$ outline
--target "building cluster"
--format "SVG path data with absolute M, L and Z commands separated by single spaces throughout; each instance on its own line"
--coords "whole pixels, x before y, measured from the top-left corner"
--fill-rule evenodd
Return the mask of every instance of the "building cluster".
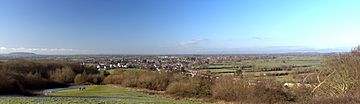
M 176 56 L 100 56 L 94 57 L 96 56 L 82 58 L 80 59 L 72 59 L 80 62 L 81 60 L 82 64 L 91 66 L 95 67 L 99 70 L 120 69 L 143 69 L 155 71 L 162 71 L 160 70 L 169 71 L 184 71 L 195 70 L 203 68 L 202 66 L 206 66 L 212 64 L 224 62 L 229 61 L 235 62 L 239 62 L 249 60 L 255 60 L 260 58 L 263 59 L 272 59 L 275 57 L 251 56 L 243 56 L 229 55 L 225 56 L 221 55 L 215 55 L 183 56 L 180 55 Z

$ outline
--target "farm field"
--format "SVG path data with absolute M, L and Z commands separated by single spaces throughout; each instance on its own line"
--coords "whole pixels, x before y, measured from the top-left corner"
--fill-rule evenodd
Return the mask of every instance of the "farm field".
M 237 70 L 236 66 L 252 66 L 242 70 L 242 75 L 246 78 L 254 79 L 261 78 L 272 78 L 281 82 L 296 82 L 305 75 L 314 71 L 320 68 L 322 60 L 322 58 L 320 57 L 277 57 L 279 58 L 268 60 L 259 59 L 257 60 L 247 60 L 239 62 L 229 61 L 223 61 L 218 63 L 214 63 L 207 65 L 204 69 L 200 69 L 201 71 L 215 73 L 219 75 L 233 75 L 236 71 Z
M 87 86 L 85 91 L 79 91 L 79 89 L 72 89 L 59 91 L 47 94 L 50 96 L 40 97 L 28 97 L 10 96 L 6 96 L 0 97 L 0 103 L 3 104 L 17 104 L 21 103 L 32 104 L 44 104 L 53 103 L 60 104 L 58 103 L 65 104 L 78 104 L 82 103 L 93 104 L 131 104 L 152 103 L 156 103 L 169 104 L 167 103 L 176 104 L 197 104 L 196 102 L 181 100 L 175 100 L 164 98 L 159 97 L 154 95 L 150 95 L 138 92 L 132 91 L 132 90 L 121 87 L 110 85 L 96 85 L 92 86 Z
M 221 73 L 231 73 L 236 71 L 237 70 L 229 69 L 204 69 L 204 71 L 207 71 Z
M 255 65 L 253 66 L 260 67 L 271 67 L 288 66 L 292 65 L 295 66 L 307 66 L 318 67 L 320 66 L 320 62 L 322 61 L 318 60 L 288 60 L 281 62 L 283 61 L 279 61 L 275 60 L 277 61 L 262 62 L 256 61 L 246 62 L 246 64 Z
M 271 68 L 285 66 L 308 66 L 312 68 L 315 68 L 320 67 L 321 63 L 321 60 L 287 60 L 283 61 L 277 60 L 273 60 L 271 61 L 248 61 L 233 63 L 223 63 L 214 65 L 210 65 L 205 69 L 202 70 L 207 70 L 217 72 L 219 72 L 215 70 L 222 70 L 226 69 L 229 71 L 235 70 L 234 69 L 234 67 L 237 66 L 246 65 L 250 65 L 256 68 Z

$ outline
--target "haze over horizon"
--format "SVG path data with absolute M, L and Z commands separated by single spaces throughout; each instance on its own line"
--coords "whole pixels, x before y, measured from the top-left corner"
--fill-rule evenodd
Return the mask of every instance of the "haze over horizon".
M 359 44 L 360 34 L 360 13 L 359 0 L 280 0 L 276 1 L 260 0 L 252 1 L 246 0 L 165 0 L 47 0 L 0 0 L 0 53 L 21 52 L 32 52 L 40 54 L 233 54 L 256 53 L 314 52 L 337 52 L 348 51 Z

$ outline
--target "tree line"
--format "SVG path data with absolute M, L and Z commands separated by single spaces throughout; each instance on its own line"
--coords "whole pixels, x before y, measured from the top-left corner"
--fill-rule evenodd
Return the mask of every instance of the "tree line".
M 96 69 L 80 65 L 80 64 L 72 62 L 56 61 L 39 61 L 20 59 L 16 59 L 0 63 L 0 94 L 17 94 L 30 95 L 32 90 L 45 89 L 50 88 L 63 87 L 75 84 L 79 84 L 90 83 L 98 84 L 102 82 L 103 77 L 98 74 L 100 74 Z

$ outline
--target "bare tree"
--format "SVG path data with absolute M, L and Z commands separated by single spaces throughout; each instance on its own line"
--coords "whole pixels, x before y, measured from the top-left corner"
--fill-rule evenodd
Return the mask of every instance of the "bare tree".
M 311 92 L 313 93 L 320 96 L 340 96 L 350 92 L 351 91 L 356 90 L 357 86 L 359 85 L 360 77 L 358 76 L 360 73 L 360 47 L 358 47 L 354 49 L 349 53 L 343 53 L 336 56 L 330 57 L 327 58 L 324 63 L 321 70 L 315 74 L 317 78 L 318 83 Z

